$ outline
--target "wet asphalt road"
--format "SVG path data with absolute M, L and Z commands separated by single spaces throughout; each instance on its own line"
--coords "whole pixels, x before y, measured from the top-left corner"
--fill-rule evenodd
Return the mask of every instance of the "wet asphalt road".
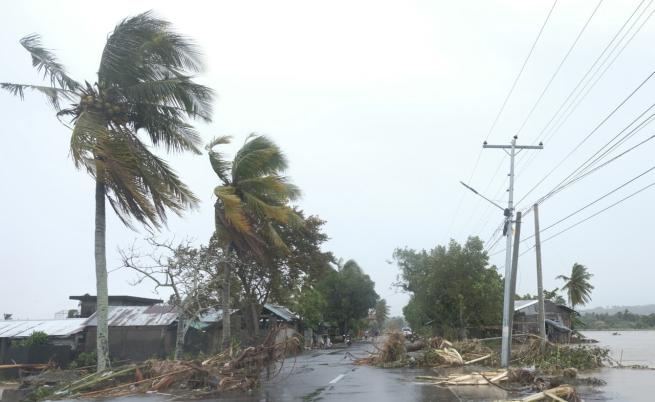
M 221 401 L 354 401 L 384 402 L 389 401 L 441 401 L 445 402 L 456 401 L 475 401 L 501 399 L 505 397 L 504 392 L 497 390 L 500 394 L 484 386 L 484 395 L 479 394 L 479 387 L 472 387 L 467 390 L 456 390 L 461 395 L 455 395 L 452 390 L 419 383 L 413 379 L 418 375 L 436 375 L 436 373 L 420 369 L 383 369 L 374 367 L 353 365 L 354 359 L 368 356 L 373 347 L 371 343 L 357 343 L 349 347 L 337 347 L 333 349 L 311 351 L 292 359 L 287 359 L 278 374 L 269 381 L 265 381 L 260 388 L 252 393 L 220 397 Z

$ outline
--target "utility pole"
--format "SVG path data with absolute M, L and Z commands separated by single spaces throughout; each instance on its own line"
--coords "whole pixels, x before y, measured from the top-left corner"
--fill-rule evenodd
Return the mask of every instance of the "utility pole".
M 522 212 L 518 211 L 516 215 L 514 237 L 514 242 L 512 262 L 511 277 L 511 284 L 510 293 L 512 297 L 510 299 L 510 312 L 512 312 L 509 317 L 509 322 L 508 326 L 509 330 L 509 339 L 512 339 L 513 327 L 514 298 L 516 293 L 516 281 L 518 265 L 519 250 L 521 226 L 522 216 Z M 511 356 L 511 342 L 509 343 L 510 349 L 508 353 Z
M 538 320 L 540 339 L 541 337 L 540 346 L 542 352 L 545 348 L 546 342 L 545 311 L 543 289 L 542 269 L 541 246 L 540 238 L 539 217 L 538 204 L 534 203 L 533 207 L 535 227 L 535 244 L 536 258 L 537 276 L 538 298 Z
M 504 210 L 505 222 L 504 235 L 507 237 L 506 246 L 505 279 L 502 330 L 501 361 L 501 367 L 508 367 L 510 355 L 510 346 L 511 342 L 509 325 L 510 321 L 510 314 L 513 315 L 513 311 L 510 311 L 510 303 L 514 296 L 511 293 L 511 272 L 512 250 L 512 220 L 514 212 L 513 198 L 514 186 L 514 171 L 515 157 L 522 149 L 543 149 L 542 143 L 536 146 L 526 145 L 516 145 L 517 136 L 515 135 L 512 140 L 510 145 L 488 145 L 485 140 L 483 144 L 483 148 L 487 148 L 502 149 L 510 158 L 510 164 L 508 198 L 508 207 Z

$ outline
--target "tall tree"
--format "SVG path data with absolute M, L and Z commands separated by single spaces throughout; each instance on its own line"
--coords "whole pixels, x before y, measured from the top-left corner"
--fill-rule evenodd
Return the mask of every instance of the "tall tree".
M 213 92 L 208 88 L 195 83 L 191 76 L 202 69 L 199 51 L 190 40 L 174 32 L 170 23 L 147 12 L 122 20 L 107 39 L 101 58 L 95 84 L 82 83 L 71 78 L 52 52 L 44 47 L 38 34 L 25 37 L 19 42 L 31 55 L 33 67 L 49 81 L 47 86 L 1 83 L 0 87 L 23 99 L 26 89 L 44 94 L 60 119 L 68 119 L 72 126 L 70 153 L 76 168 L 84 170 L 95 179 L 95 260 L 98 328 L 97 335 L 98 371 L 105 370 L 109 365 L 107 316 L 108 302 L 105 238 L 106 224 L 105 201 L 106 199 L 124 224 L 134 229 L 133 220 L 156 229 L 166 220 L 167 209 L 179 214 L 185 209 L 195 205 L 198 200 L 166 162 L 151 152 L 150 145 L 163 146 L 168 151 L 190 151 L 199 154 L 200 137 L 187 120 L 192 117 L 210 121 Z M 62 101 L 78 102 L 62 109 Z
M 375 284 L 354 260 L 349 260 L 337 271 L 332 271 L 322 280 L 317 284 L 317 288 L 325 298 L 326 310 L 324 315 L 326 320 L 337 324 L 341 334 L 345 334 L 352 329 L 363 319 L 367 318 L 369 309 L 374 308 L 379 297 L 375 291 Z
M 414 328 L 418 329 L 430 324 L 441 336 L 465 338 L 470 327 L 478 328 L 498 324 L 502 307 L 502 279 L 495 267 L 488 265 L 488 258 L 481 240 L 476 237 L 470 237 L 463 246 L 452 239 L 447 248 L 441 245 L 431 250 L 396 249 L 393 256 L 400 269 L 398 286 L 410 293 L 410 303 L 402 309 L 405 317 Z
M 565 283 L 561 290 L 566 290 L 570 307 L 575 310 L 575 306 L 587 304 L 591 299 L 591 292 L 594 288 L 590 282 L 591 277 L 593 276 L 584 265 L 576 263 L 573 264 L 570 276 L 560 275 L 555 278 L 565 280 Z
M 215 239 L 228 255 L 234 252 L 245 260 L 251 254 L 265 267 L 271 267 L 272 255 L 276 253 L 288 253 L 289 249 L 278 231 L 277 225 L 293 225 L 302 226 L 303 221 L 289 204 L 300 196 L 300 190 L 282 175 L 288 165 L 286 158 L 278 146 L 265 136 L 250 135 L 230 163 L 224 155 L 214 150 L 215 146 L 230 143 L 230 137 L 218 137 L 207 146 L 211 166 L 222 184 L 213 189 L 217 199 L 215 203 Z M 226 348 L 231 339 L 230 322 L 230 291 L 231 267 L 224 266 L 223 325 L 223 344 Z
M 375 318 L 377 325 L 377 329 L 382 329 L 385 322 L 389 316 L 390 309 L 385 299 L 381 299 L 376 302 L 375 307 Z

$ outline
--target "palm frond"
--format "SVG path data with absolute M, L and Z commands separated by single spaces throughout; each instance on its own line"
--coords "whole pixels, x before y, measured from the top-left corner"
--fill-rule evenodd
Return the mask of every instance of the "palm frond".
M 234 187 L 228 186 L 220 186 L 215 188 L 214 193 L 220 201 L 222 209 L 222 214 L 225 218 L 228 224 L 236 229 L 237 232 L 244 234 L 248 234 L 252 232 L 251 226 L 245 213 L 240 199 L 236 194 Z
M 60 100 L 68 100 L 72 101 L 75 97 L 75 93 L 71 91 L 54 87 L 24 84 L 4 83 L 0 83 L 0 88 L 6 90 L 11 94 L 19 97 L 22 101 L 25 95 L 25 91 L 29 90 L 41 93 L 45 96 L 50 106 L 59 112 L 61 109 Z
M 284 241 L 271 222 L 268 222 L 264 228 L 264 232 L 267 238 L 272 245 L 278 250 L 287 255 L 290 251 L 287 245 Z
M 295 185 L 291 183 L 288 177 L 277 175 L 269 175 L 265 176 L 253 177 L 247 179 L 243 179 L 238 182 L 241 189 L 245 192 L 255 194 L 263 200 L 269 203 L 282 205 L 299 198 L 301 194 L 300 189 Z
M 130 103 L 137 104 L 152 104 L 168 106 L 172 106 L 184 112 L 189 118 L 200 118 L 207 122 L 211 121 L 212 107 L 212 103 L 214 96 L 214 91 L 205 86 L 198 84 L 193 81 L 192 77 L 183 75 L 176 72 L 166 73 L 161 78 L 141 81 L 133 85 L 121 89 L 122 93 Z
M 284 224 L 288 222 L 290 208 L 283 206 L 271 205 L 249 193 L 244 193 L 243 198 L 250 211 L 258 218 L 266 221 L 271 220 Z
M 77 119 L 71 139 L 71 154 L 77 167 L 83 167 L 97 180 L 102 181 L 105 185 L 110 204 L 122 221 L 128 226 L 134 228 L 130 221 L 135 220 L 149 227 L 158 227 L 166 221 L 166 211 L 170 210 L 179 215 L 187 208 L 196 206 L 199 201 L 166 162 L 152 153 L 131 131 L 117 127 L 107 128 L 101 116 L 90 112 L 84 112 Z
M 214 147 L 220 145 L 229 144 L 231 140 L 231 136 L 220 136 L 213 139 L 205 148 L 208 152 L 210 163 L 214 171 L 222 182 L 226 185 L 230 183 L 230 178 L 229 174 L 230 168 L 230 163 L 224 157 L 222 153 L 214 150 Z
M 101 82 L 115 84 L 124 88 L 143 82 L 161 79 L 165 73 L 175 71 L 179 72 L 184 71 L 199 72 L 202 68 L 199 50 L 191 40 L 174 32 L 169 22 L 155 17 L 152 12 L 148 11 L 144 13 L 125 19 L 118 24 L 108 39 L 102 54 L 101 63 L 98 75 Z
M 288 165 L 286 158 L 278 146 L 272 141 L 264 136 L 250 135 L 236 155 L 233 164 L 232 171 L 233 181 L 235 181 L 265 175 L 272 175 L 277 174 L 286 170 Z
M 167 151 L 190 151 L 197 154 L 200 154 L 199 146 L 202 141 L 200 136 L 193 126 L 176 116 L 172 115 L 170 109 L 163 109 L 153 106 L 135 105 L 130 116 L 130 122 L 137 131 L 143 128 L 154 145 L 164 144 Z M 162 114 L 161 110 L 165 110 Z
M 79 83 L 67 75 L 64 67 L 57 60 L 53 53 L 42 46 L 40 34 L 32 34 L 22 38 L 20 41 L 21 45 L 31 54 L 32 60 L 32 65 L 36 68 L 38 72 L 43 73 L 44 78 L 48 78 L 52 86 L 57 86 L 62 89 L 72 91 L 76 91 L 81 87 Z

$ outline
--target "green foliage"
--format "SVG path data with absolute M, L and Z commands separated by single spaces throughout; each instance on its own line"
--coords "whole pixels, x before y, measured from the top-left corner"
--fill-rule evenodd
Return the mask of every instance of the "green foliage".
M 438 246 L 431 250 L 416 251 L 409 249 L 396 249 L 393 256 L 401 271 L 398 286 L 411 294 L 410 302 L 402 311 L 415 331 L 430 324 L 440 335 L 450 337 L 465 337 L 469 327 L 497 326 L 501 319 L 503 284 L 502 279 L 495 267 L 488 266 L 488 256 L 484 250 L 482 241 L 476 237 L 470 237 L 463 246 L 452 239 L 448 247 Z
M 585 266 L 577 263 L 572 266 L 571 276 L 567 276 L 561 275 L 557 276 L 557 279 L 561 279 L 565 281 L 565 285 L 561 288 L 567 292 L 569 303 L 574 310 L 576 305 L 586 305 L 591 299 L 591 291 L 595 288 L 590 284 L 590 280 L 593 275 L 588 270 Z
M 655 313 L 645 315 L 633 314 L 626 309 L 622 312 L 618 312 L 614 314 L 602 313 L 589 313 L 585 314 L 580 317 L 580 324 L 586 329 L 600 330 L 651 329 L 655 328 Z
M 74 361 L 70 364 L 69 368 L 93 367 L 95 367 L 97 363 L 97 355 L 95 351 L 93 352 L 82 352 L 78 354 Z
M 375 307 L 375 318 L 378 329 L 381 329 L 388 318 L 390 309 L 385 299 L 381 299 L 376 302 Z
M 172 30 L 170 23 L 147 12 L 122 20 L 107 38 L 100 62 L 96 84 L 81 83 L 71 78 L 52 52 L 43 46 L 40 36 L 33 34 L 22 38 L 21 43 L 31 56 L 33 66 L 51 86 L 2 83 L 0 87 L 23 99 L 26 89 L 42 93 L 57 112 L 57 118 L 67 118 L 73 125 L 70 149 L 75 166 L 84 170 L 100 183 L 110 204 L 123 222 L 130 226 L 133 219 L 148 226 L 159 227 L 166 219 L 167 209 L 179 214 L 186 208 L 196 205 L 198 200 L 167 163 L 152 152 L 150 147 L 163 145 L 168 151 L 190 151 L 199 154 L 200 137 L 186 120 L 195 118 L 210 119 L 213 93 L 209 88 L 195 83 L 191 76 L 201 70 L 198 49 L 187 39 Z M 78 102 L 62 110 L 62 101 Z M 148 143 L 143 141 L 142 135 L 148 136 Z
M 238 254 L 249 253 L 263 263 L 268 263 L 275 254 L 288 254 L 289 249 L 279 231 L 279 225 L 303 226 L 302 219 L 288 203 L 300 197 L 300 190 L 281 174 L 286 170 L 288 165 L 286 157 L 274 142 L 263 136 L 250 135 L 230 164 L 221 153 L 215 150 L 215 146 L 229 143 L 229 137 L 218 137 L 207 146 L 211 165 L 222 184 L 213 189 L 216 196 L 215 211 L 216 240 L 224 247 L 235 249 Z
M 294 306 L 295 311 L 302 317 L 305 324 L 310 328 L 318 328 L 319 324 L 324 321 L 324 312 L 327 306 L 327 303 L 323 295 L 317 290 L 313 288 L 305 288 L 299 295 L 295 301 Z
M 317 283 L 317 288 L 326 300 L 326 309 L 324 315 L 325 320 L 337 323 L 340 333 L 345 333 L 349 330 L 356 329 L 361 320 L 368 316 L 368 310 L 374 307 L 378 298 L 374 288 L 375 284 L 362 270 L 354 260 L 348 260 L 339 271 L 330 271 L 325 278 Z
M 49 343 L 48 336 L 45 332 L 39 331 L 34 331 L 26 338 L 18 342 L 18 346 L 27 348 L 32 346 L 41 345 L 45 345 Z
M 535 353 L 528 357 L 522 359 L 520 363 L 533 365 L 538 369 L 545 372 L 555 372 L 562 369 L 569 368 L 575 368 L 579 370 L 588 370 L 603 367 L 609 360 L 609 349 L 601 347 L 583 345 L 573 346 L 554 344 L 556 345 L 549 345 L 544 353 Z

